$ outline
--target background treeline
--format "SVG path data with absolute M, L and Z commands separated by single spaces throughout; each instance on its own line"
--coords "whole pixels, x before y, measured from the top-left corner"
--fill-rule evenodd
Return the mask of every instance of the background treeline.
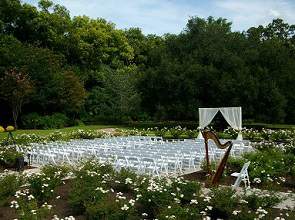
M 116 29 L 114 24 L 102 19 L 92 19 L 86 16 L 80 16 L 71 18 L 66 8 L 46 0 L 40 1 L 38 8 L 28 4 L 24 4 L 17 0 L 0 0 L 0 75 L 1 81 L 0 124 L 11 123 L 13 104 L 20 102 L 19 114 L 13 115 L 23 127 L 60 127 L 77 123 L 77 119 L 87 122 L 115 122 L 147 120 L 169 120 L 196 121 L 198 117 L 198 107 L 243 106 L 243 118 L 261 122 L 273 122 L 295 123 L 295 27 L 278 18 L 266 26 L 253 27 L 243 32 L 231 32 L 231 23 L 221 18 L 215 19 L 211 17 L 204 19 L 191 17 L 181 34 L 167 34 L 163 36 L 145 35 L 137 28 L 122 30 Z M 22 98 L 17 100 L 11 98 L 16 92 Z M 20 80 L 21 86 L 10 78 Z

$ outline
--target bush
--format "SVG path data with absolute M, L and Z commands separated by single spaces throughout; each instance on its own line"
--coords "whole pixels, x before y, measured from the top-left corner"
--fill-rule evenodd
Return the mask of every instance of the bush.
M 86 130 L 79 129 L 74 131 L 73 131 L 68 135 L 73 139 L 88 139 L 101 138 L 103 135 L 103 133 L 97 130 L 96 131 Z
M 118 191 L 123 192 L 131 192 L 132 190 L 133 185 L 131 184 L 136 184 L 135 182 L 137 178 L 137 175 L 132 171 L 128 169 L 122 168 L 120 171 L 115 174 L 116 182 L 113 183 L 113 188 Z
M 163 207 L 157 217 L 157 219 L 162 220 L 170 219 L 179 220 L 191 220 L 202 219 L 198 209 L 189 209 L 189 207 L 181 207 L 183 206 L 176 204 L 171 205 L 173 206 Z
M 236 158 L 232 157 L 228 158 L 226 172 L 230 173 L 235 172 L 239 172 L 246 161 L 252 161 L 248 169 L 249 174 L 251 182 L 255 184 L 255 185 L 260 184 L 263 188 L 278 189 L 283 186 L 287 186 L 291 187 L 294 186 L 294 181 L 291 180 L 295 178 L 295 166 L 294 168 L 295 158 L 293 153 L 292 155 L 292 147 L 288 145 L 285 149 L 283 146 L 277 147 L 272 145 L 266 144 L 268 145 L 260 145 L 258 150 L 244 154 L 242 157 L 238 157 Z
M 62 179 L 66 177 L 68 170 L 66 167 L 62 166 L 45 165 L 42 169 L 40 174 L 34 174 L 28 179 L 30 191 L 35 198 L 36 198 L 38 202 L 42 203 L 47 201 L 55 195 L 56 188 L 61 185 L 63 183 Z
M 54 113 L 53 115 L 49 115 L 41 116 L 37 113 L 31 113 L 23 117 L 22 122 L 24 127 L 30 129 L 45 129 L 62 128 L 67 126 L 71 123 L 70 122 L 69 118 L 65 115 L 61 113 Z
M 4 166 L 5 167 L 11 167 L 15 166 L 17 158 L 22 157 L 23 155 L 23 153 L 18 152 L 12 147 L 3 147 L 1 148 L 0 149 L 0 165 Z
M 15 197 L 16 200 L 13 200 L 10 207 L 16 209 L 16 212 L 20 220 L 41 220 L 46 219 L 49 215 L 52 205 L 47 204 L 47 202 L 46 202 L 40 206 L 40 205 L 33 195 L 32 195 L 28 189 L 23 189 L 25 190 L 20 190 L 16 192 Z
M 185 134 L 186 128 L 181 128 L 181 126 L 176 126 L 176 127 L 169 129 L 169 131 L 172 137 L 176 139 L 180 138 L 180 137 L 184 132 Z
M 252 209 L 250 210 L 256 210 L 258 206 L 264 209 L 268 209 L 271 208 L 276 205 L 282 201 L 279 197 L 274 194 L 270 193 L 262 192 L 258 190 L 252 189 L 248 193 L 243 195 L 242 198 L 242 199 L 246 201 L 248 208 Z
M 230 219 L 230 217 L 232 213 L 239 204 L 239 198 L 235 195 L 235 191 L 231 188 L 214 188 L 216 189 L 212 189 L 211 193 L 208 195 L 212 198 L 210 200 L 210 204 L 212 207 L 211 211 L 210 208 L 208 211 L 213 219 L 219 218 L 226 219 Z
M 0 176 L 0 206 L 1 206 L 8 202 L 7 201 L 9 197 L 14 195 L 15 193 L 24 182 L 24 179 L 22 175 L 18 176 L 15 174 L 6 174 L 2 176 Z
M 69 203 L 73 208 L 77 214 L 84 213 L 87 209 L 87 208 L 95 206 L 95 204 L 104 199 L 105 195 L 109 190 L 105 191 L 102 189 L 106 189 L 110 184 L 114 171 L 111 165 L 100 164 L 93 160 L 89 160 L 91 161 L 82 162 L 78 170 L 74 170 L 74 175 L 77 177 L 73 181 L 69 196 Z M 92 210 L 92 208 L 89 209 Z

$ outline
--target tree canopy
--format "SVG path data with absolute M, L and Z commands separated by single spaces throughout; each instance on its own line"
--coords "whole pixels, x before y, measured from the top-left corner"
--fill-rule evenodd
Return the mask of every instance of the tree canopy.
M 243 118 L 264 122 L 274 122 L 295 123 L 295 94 L 292 88 L 295 84 L 295 25 L 287 24 L 280 18 L 265 26 L 252 27 L 242 32 L 232 31 L 230 22 L 223 18 L 209 18 L 190 17 L 181 34 L 166 34 L 162 36 L 144 35 L 138 27 L 124 30 L 117 29 L 114 24 L 102 18 L 93 19 L 85 16 L 70 17 L 69 11 L 64 7 L 47 0 L 40 0 L 38 8 L 28 4 L 24 4 L 19 0 L 2 0 L 0 4 L 0 79 L 8 72 L 15 69 L 26 74 L 34 86 L 34 91 L 28 94 L 29 98 L 24 104 L 21 116 L 34 112 L 44 116 L 60 112 L 71 118 L 87 121 L 166 120 L 198 120 L 198 107 L 243 106 Z M 0 121 L 7 122 L 11 120 L 11 108 L 6 98 L 1 100 Z

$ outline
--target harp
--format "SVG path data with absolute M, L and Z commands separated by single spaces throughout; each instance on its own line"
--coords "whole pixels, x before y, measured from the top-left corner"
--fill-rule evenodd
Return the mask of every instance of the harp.
M 228 158 L 233 144 L 232 143 L 231 141 L 227 141 L 226 143 L 222 144 L 214 132 L 207 130 L 201 131 L 204 138 L 206 155 L 205 160 L 206 158 L 207 171 L 208 173 L 212 178 L 211 177 L 210 185 L 215 186 L 213 185 L 217 185 L 221 177 L 223 172 Z M 219 164 L 217 169 L 216 172 L 213 177 L 212 176 L 212 172 L 210 167 L 209 154 L 208 141 L 209 139 L 213 140 L 217 147 L 221 149 L 227 149 L 222 159 Z

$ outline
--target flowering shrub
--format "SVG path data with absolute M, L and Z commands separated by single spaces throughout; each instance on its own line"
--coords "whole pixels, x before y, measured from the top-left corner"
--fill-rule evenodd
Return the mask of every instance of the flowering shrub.
M 5 204 L 10 196 L 13 196 L 18 189 L 24 182 L 24 178 L 22 175 L 10 174 L 9 174 L 5 172 L 5 173 L 0 176 L 0 206 Z
M 104 133 L 98 130 L 85 130 L 79 129 L 68 133 L 59 131 L 55 131 L 49 134 L 50 135 L 43 136 L 35 134 L 20 134 L 15 136 L 14 139 L 17 145 L 27 145 L 31 143 L 44 143 L 54 141 L 67 141 L 71 139 L 90 139 L 106 137 L 107 135 Z M 6 141 L 8 140 L 4 140 L 0 141 L 0 146 L 10 145 L 15 144 L 11 141 L 13 140 Z
M 156 136 L 164 137 L 168 130 L 166 127 L 162 128 L 155 127 L 155 128 L 152 129 L 152 130 Z
M 233 212 L 239 205 L 239 199 L 237 195 L 236 197 L 235 191 L 231 188 L 225 188 L 221 187 L 221 188 L 212 189 L 212 190 L 208 196 L 202 195 L 203 199 L 203 209 L 205 213 L 202 213 L 214 218 L 230 219 L 231 216 Z
M 182 206 L 178 204 L 174 204 L 171 206 L 166 206 L 162 208 L 158 216 L 157 215 L 157 219 L 162 220 L 172 219 L 183 220 L 191 220 L 202 219 L 201 215 L 197 207 L 194 209 L 188 206 Z
M 238 131 L 230 127 L 226 128 L 219 136 L 221 138 L 227 137 L 227 138 L 231 139 L 235 139 L 237 137 L 238 133 Z
M 261 207 L 265 209 L 268 209 L 279 203 L 282 199 L 281 199 L 273 194 L 268 193 L 257 190 L 255 188 L 253 189 L 248 190 L 247 194 L 244 195 L 243 198 L 248 205 L 249 208 L 254 211 L 257 207 Z
M 193 130 L 189 129 L 185 131 L 185 136 L 186 134 L 188 138 L 196 138 L 198 136 L 199 130 Z
M 181 126 L 177 126 L 173 128 L 171 128 L 170 127 L 169 132 L 173 138 L 178 139 L 176 138 L 180 138 L 180 137 L 184 132 L 185 134 L 186 128 L 182 128 Z
M 16 144 L 22 145 L 26 145 L 30 143 L 44 142 L 47 139 L 43 137 L 35 134 L 22 134 L 14 136 L 14 141 L 15 139 Z M 8 141 L 2 141 L 2 144 L 0 141 L 0 145 L 10 145 L 14 144 L 11 139 Z
M 9 167 L 13 167 L 15 165 L 17 158 L 22 157 L 23 155 L 23 153 L 18 152 L 14 147 L 8 146 L 6 147 L 0 147 L 0 166 Z
M 2 194 L 5 196 L 13 195 L 16 190 L 15 197 L 11 202 L 11 207 L 16 210 L 19 219 L 29 220 L 30 219 L 59 219 L 55 213 L 54 199 L 53 195 L 57 188 L 63 184 L 63 179 L 67 174 L 71 178 L 64 183 L 68 185 L 70 192 L 67 198 L 72 209 L 67 211 L 66 215 L 73 214 L 78 214 L 89 219 L 120 219 L 124 220 L 155 219 L 163 220 L 170 219 L 186 220 L 205 219 L 255 219 L 266 218 L 273 219 L 277 217 L 272 207 L 282 201 L 273 193 L 268 193 L 257 190 L 248 190 L 237 194 L 231 187 L 221 187 L 209 190 L 202 187 L 200 183 L 186 180 L 180 177 L 176 178 L 160 177 L 161 178 L 138 175 L 129 170 L 115 171 L 110 164 L 101 164 L 93 160 L 83 161 L 83 162 L 76 167 L 70 169 L 62 166 L 47 166 L 42 169 L 40 174 L 27 177 L 28 184 L 20 188 L 20 183 L 13 187 L 7 192 Z M 18 178 L 14 176 L 6 180 L 4 186 L 11 183 Z M 74 219 L 73 215 L 63 219 Z M 287 213 L 280 211 L 286 218 Z M 293 215 L 288 219 L 292 219 Z
M 83 213 L 87 210 L 86 204 L 93 206 L 93 204 L 99 201 L 104 198 L 104 194 L 109 191 L 104 192 L 104 189 L 106 189 L 112 179 L 114 171 L 111 165 L 105 164 L 100 164 L 93 160 L 88 161 L 84 162 L 78 168 L 74 170 L 74 174 L 75 178 L 73 182 L 73 185 L 71 190 L 69 199 L 70 205 L 74 208 L 76 213 Z
M 88 139 L 101 138 L 103 135 L 103 133 L 99 131 L 95 130 L 96 131 L 91 131 L 79 129 L 75 131 L 72 131 L 69 136 L 73 139 Z
M 16 192 L 15 196 L 15 200 L 11 201 L 11 206 L 9 207 L 16 209 L 16 211 L 20 220 L 42 220 L 46 218 L 49 214 L 52 207 L 53 206 L 46 203 L 48 202 L 46 202 L 40 206 L 38 206 L 38 203 L 34 196 L 32 195 L 28 189 L 24 189 L 26 190 L 20 190 Z
M 138 178 L 136 174 L 130 170 L 123 168 L 118 172 L 116 173 L 115 174 L 114 178 L 116 179 L 112 184 L 113 189 L 114 189 L 121 192 L 127 192 L 132 191 L 135 186 L 136 186 L 136 179 Z M 133 185 L 134 183 L 135 185 Z
M 235 158 L 231 157 L 228 159 L 226 172 L 229 173 L 235 172 L 239 172 L 246 161 L 252 161 L 248 169 L 249 175 L 252 183 L 266 187 L 272 189 L 279 189 L 283 186 L 294 187 L 295 185 L 294 181 L 295 179 L 295 169 L 294 165 L 295 161 L 295 157 L 292 153 L 293 148 L 288 146 L 287 148 L 282 146 L 278 147 L 274 145 L 266 144 L 268 145 L 259 145 L 258 150 L 244 154 L 242 157 Z M 291 179 L 289 181 L 287 184 L 287 177 Z
M 44 202 L 51 198 L 55 195 L 55 191 L 57 187 L 61 185 L 64 181 L 62 179 L 66 177 L 68 169 L 66 167 L 60 166 L 47 165 L 42 168 L 42 172 L 41 173 L 33 174 L 28 180 L 30 192 L 31 192 L 38 202 Z

